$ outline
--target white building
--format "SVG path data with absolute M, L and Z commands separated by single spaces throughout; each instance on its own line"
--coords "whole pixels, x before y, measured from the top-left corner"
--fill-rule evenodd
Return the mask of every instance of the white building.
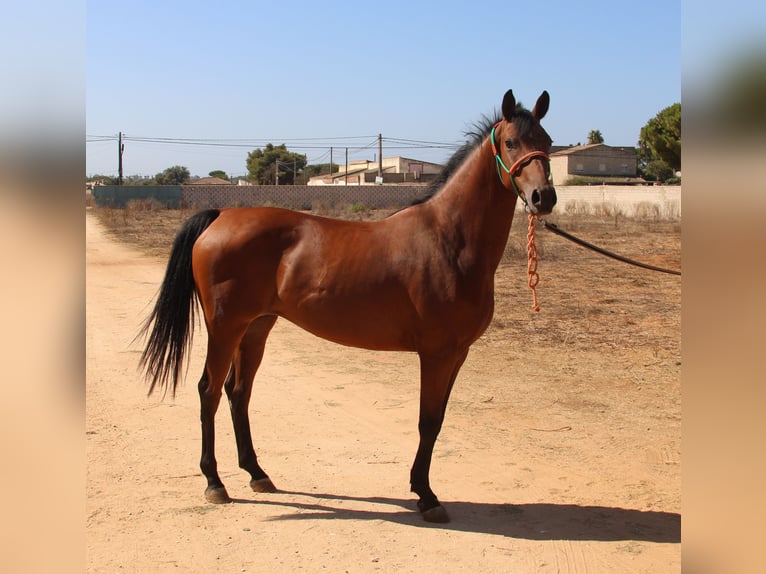
M 408 184 L 428 182 L 441 172 L 443 166 L 439 164 L 396 156 L 398 157 L 382 158 L 382 178 L 378 180 L 379 174 L 379 163 L 368 160 L 358 160 L 351 162 L 347 165 L 341 165 L 339 171 L 310 178 L 307 185 L 367 185 L 404 183 Z

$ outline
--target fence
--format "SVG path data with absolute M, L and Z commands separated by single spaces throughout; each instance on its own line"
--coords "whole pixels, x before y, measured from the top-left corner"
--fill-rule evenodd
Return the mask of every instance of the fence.
M 95 186 L 92 193 L 94 201 L 97 206 L 124 207 L 131 201 L 136 201 L 152 199 L 172 208 L 178 208 L 183 202 L 182 186 Z
M 362 205 L 371 209 L 407 206 L 426 193 L 426 186 L 420 185 L 340 186 L 252 186 L 214 185 L 208 186 L 185 185 L 177 186 L 98 186 L 94 188 L 93 194 L 96 205 L 123 207 L 130 201 L 152 198 L 170 207 L 184 206 L 194 208 L 228 207 L 269 205 L 302 210 L 308 210 L 347 205 Z M 631 215 L 644 206 L 652 206 L 655 211 L 665 217 L 681 217 L 681 186 L 614 186 L 596 185 L 591 186 L 560 186 L 556 188 L 558 198 L 557 211 L 578 210 L 605 206 Z
M 268 205 L 304 210 L 345 205 L 362 205 L 372 209 L 407 206 L 426 192 L 426 187 L 421 185 L 336 186 L 314 186 L 296 185 L 274 186 L 227 186 L 223 185 L 205 186 L 183 186 L 183 197 L 186 205 L 199 208 Z

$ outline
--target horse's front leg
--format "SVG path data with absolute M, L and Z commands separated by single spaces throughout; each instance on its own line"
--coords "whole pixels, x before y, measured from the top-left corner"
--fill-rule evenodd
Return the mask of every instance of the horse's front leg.
M 434 446 L 443 422 L 450 393 L 458 373 L 467 356 L 467 350 L 447 355 L 420 355 L 421 377 L 420 410 L 418 427 L 420 439 L 418 450 L 411 471 L 411 490 L 419 496 L 418 507 L 427 522 L 449 522 L 449 516 L 430 487 L 429 473 Z

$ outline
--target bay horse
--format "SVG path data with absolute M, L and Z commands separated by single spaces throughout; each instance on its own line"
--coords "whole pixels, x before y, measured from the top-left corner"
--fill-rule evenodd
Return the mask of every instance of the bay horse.
M 449 516 L 430 487 L 429 472 L 433 449 L 442 425 L 450 392 L 471 346 L 490 324 L 494 308 L 494 275 L 505 249 L 518 197 L 532 214 L 549 214 L 556 202 L 548 155 L 552 141 L 540 124 L 549 107 L 549 94 L 543 91 L 531 112 L 518 105 L 510 89 L 502 99 L 501 114 L 486 121 L 452 158 L 430 190 L 430 197 L 377 221 L 343 221 L 291 210 L 270 207 L 215 209 L 199 212 L 184 223 L 176 237 L 155 305 L 141 332 L 149 335 L 140 361 L 150 385 L 149 394 L 158 387 L 175 394 L 200 303 L 208 337 L 205 367 L 198 385 L 201 407 L 202 447 L 200 467 L 207 481 L 206 500 L 214 504 L 231 501 L 218 473 L 214 450 L 214 418 L 224 389 L 228 398 L 236 439 L 239 466 L 251 475 L 250 487 L 257 492 L 274 492 L 275 486 L 259 464 L 252 443 L 248 411 L 254 377 L 261 362 L 267 337 L 279 316 L 316 335 L 339 344 L 373 350 L 417 352 L 420 364 L 419 444 L 410 475 L 411 490 L 418 496 L 417 506 L 427 522 L 448 522 Z

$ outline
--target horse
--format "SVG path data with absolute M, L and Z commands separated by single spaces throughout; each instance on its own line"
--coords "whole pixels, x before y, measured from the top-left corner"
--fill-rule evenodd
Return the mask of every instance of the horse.
M 420 364 L 419 442 L 410 474 L 410 488 L 418 497 L 417 506 L 426 522 L 448 522 L 449 516 L 431 488 L 429 475 L 433 449 L 443 422 L 450 393 L 471 346 L 489 326 L 494 310 L 494 277 L 507 241 L 519 197 L 531 215 L 549 214 L 557 200 L 551 180 L 549 154 L 552 140 L 539 123 L 549 109 L 549 94 L 544 90 L 531 112 L 517 103 L 511 89 L 502 98 L 501 113 L 485 119 L 451 158 L 423 200 L 376 221 L 346 221 L 275 207 L 209 209 L 193 215 L 182 225 L 174 241 L 156 302 L 140 333 L 148 340 L 140 359 L 151 393 L 157 388 L 176 391 L 186 353 L 190 350 L 196 315 L 201 309 L 208 335 L 206 360 L 198 385 L 202 439 L 200 468 L 208 483 L 203 496 L 212 504 L 231 501 L 216 469 L 214 419 L 223 391 L 227 394 L 235 433 L 239 466 L 250 474 L 253 492 L 276 492 L 276 487 L 258 462 L 251 438 L 248 406 L 268 335 L 280 316 L 319 337 L 344 345 L 373 350 L 415 352 Z

